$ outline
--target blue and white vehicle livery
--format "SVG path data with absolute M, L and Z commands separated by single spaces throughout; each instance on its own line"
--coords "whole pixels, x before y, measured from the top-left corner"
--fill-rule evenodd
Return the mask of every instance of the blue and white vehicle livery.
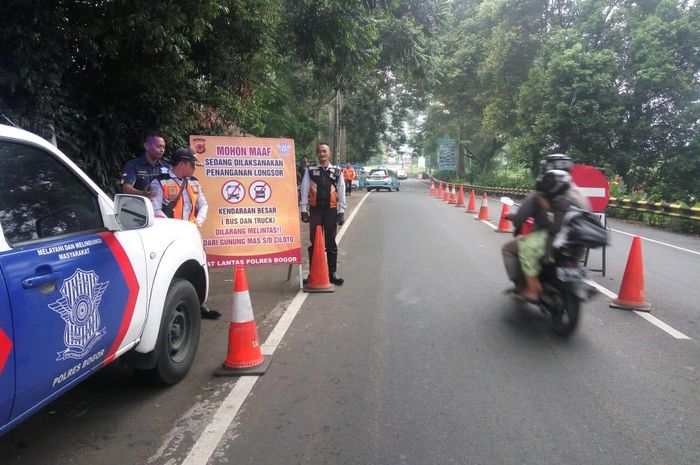
M 208 274 L 205 254 L 197 227 L 188 222 L 166 219 L 155 219 L 150 201 L 140 196 L 117 195 L 113 201 L 66 156 L 42 138 L 20 129 L 0 125 L 0 300 L 0 436 L 4 433 L 108 363 L 119 357 L 154 381 L 163 384 L 174 384 L 184 377 L 192 364 L 198 346 L 200 327 L 200 304 L 206 300 L 208 289 Z

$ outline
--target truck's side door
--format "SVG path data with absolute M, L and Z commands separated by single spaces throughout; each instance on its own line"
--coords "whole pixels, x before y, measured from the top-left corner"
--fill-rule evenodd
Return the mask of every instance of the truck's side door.
M 7 250 L 0 250 L 0 265 L 8 292 L 12 317 L 16 388 L 16 393 L 11 418 L 16 419 L 33 411 L 112 358 L 127 332 L 139 291 L 139 284 L 130 259 L 113 233 L 105 228 L 97 194 L 58 157 L 43 148 L 19 142 L 0 140 L 0 155 L 3 165 L 0 176 L 0 222 Z M 142 250 L 140 261 L 145 261 Z

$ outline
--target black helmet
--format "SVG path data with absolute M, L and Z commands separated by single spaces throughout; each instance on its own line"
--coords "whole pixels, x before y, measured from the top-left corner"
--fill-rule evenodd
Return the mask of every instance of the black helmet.
M 573 165 L 573 160 L 568 156 L 564 154 L 553 154 L 545 157 L 540 161 L 540 175 L 542 175 L 546 172 L 552 170 L 562 170 L 568 172 L 570 172 Z
M 568 172 L 561 170 L 549 170 L 542 175 L 538 180 L 536 187 L 536 190 L 543 193 L 547 198 L 551 199 L 566 192 L 569 188 L 571 184 L 571 176 Z

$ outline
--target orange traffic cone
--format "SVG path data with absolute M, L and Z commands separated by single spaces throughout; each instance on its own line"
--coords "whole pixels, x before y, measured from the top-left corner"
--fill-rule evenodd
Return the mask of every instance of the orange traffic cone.
M 470 193 L 469 199 L 467 207 L 466 213 L 476 213 L 477 211 L 475 203 L 475 193 L 473 189 L 472 189 Z
M 452 189 L 450 195 L 450 197 L 448 203 L 451 204 L 455 204 L 456 202 L 456 186 L 454 185 L 453 184 Z
M 429 194 L 429 196 L 433 197 L 435 193 L 435 185 L 434 181 L 431 181 L 431 186 Z
M 488 208 L 488 199 L 487 194 L 485 191 L 482 198 L 482 203 L 480 208 L 479 211 L 478 216 L 475 216 L 475 219 L 480 220 L 490 220 Z
M 229 376 L 260 375 L 265 373 L 271 360 L 271 356 L 262 356 L 245 273 L 243 267 L 237 266 L 235 272 L 233 306 L 229 330 L 228 353 L 224 362 L 220 368 L 215 371 L 215 376 Z
M 313 254 L 310 264 L 310 271 L 308 281 L 304 286 L 303 291 L 311 293 L 334 292 L 334 287 L 330 282 L 327 259 L 325 249 L 325 244 L 323 231 L 321 226 L 317 224 L 314 241 Z
M 534 225 L 534 219 L 530 216 L 521 226 L 520 230 L 520 234 L 524 236 L 529 234 L 532 232 Z
M 459 207 L 462 208 L 465 206 L 464 201 L 464 195 L 463 186 L 460 186 L 460 188 L 457 199 L 455 207 Z
M 501 216 L 499 222 L 496 232 L 507 233 L 511 233 L 513 227 L 511 221 L 507 217 L 509 210 L 509 205 L 504 204 L 502 208 Z
M 440 182 L 436 198 L 441 199 L 443 195 L 443 184 L 444 183 Z
M 641 240 L 639 236 L 635 236 L 632 243 L 628 259 L 624 273 L 618 297 L 610 303 L 610 307 L 631 310 L 651 311 L 652 305 L 645 301 L 644 293 L 644 288 L 643 267 L 641 247 Z
M 448 203 L 450 198 L 450 192 L 451 186 L 448 182 L 443 198 L 443 202 Z

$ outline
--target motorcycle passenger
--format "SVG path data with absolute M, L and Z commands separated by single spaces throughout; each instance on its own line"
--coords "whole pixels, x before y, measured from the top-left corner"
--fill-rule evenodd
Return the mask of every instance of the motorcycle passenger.
M 508 277 L 516 284 L 515 293 L 522 287 L 521 295 L 524 299 L 537 301 L 542 293 L 542 287 L 538 277 L 541 267 L 541 260 L 559 227 L 562 215 L 571 205 L 590 212 L 591 207 L 588 199 L 571 179 L 569 172 L 573 164 L 571 158 L 562 154 L 555 154 L 545 157 L 541 162 L 537 188 L 525 198 L 515 214 L 509 214 L 509 219 L 513 222 L 516 238 L 506 243 L 502 248 L 504 263 Z M 531 217 L 535 220 L 533 231 L 529 236 L 519 236 L 522 225 Z M 534 235 L 531 239 L 525 239 Z

